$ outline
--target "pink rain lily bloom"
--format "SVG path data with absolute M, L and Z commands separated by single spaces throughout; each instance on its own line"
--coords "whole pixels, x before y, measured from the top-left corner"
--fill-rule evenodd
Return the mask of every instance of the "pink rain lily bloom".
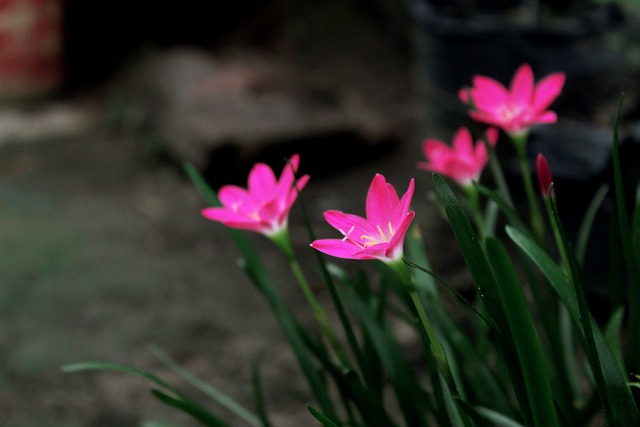
M 210 207 L 202 210 L 202 215 L 209 219 L 220 222 L 229 227 L 254 231 L 271 236 L 286 228 L 289 212 L 298 195 L 298 191 L 302 190 L 310 178 L 307 174 L 295 181 L 295 176 L 299 163 L 299 156 L 295 154 L 284 168 L 278 181 L 273 171 L 267 164 L 257 163 L 250 172 L 248 180 L 248 189 L 232 185 L 223 186 L 217 194 L 223 207 Z
M 565 73 L 554 73 L 549 75 L 535 85 L 532 68 L 527 64 L 523 64 L 517 70 L 508 89 L 495 80 L 484 76 L 473 76 L 473 87 L 460 89 L 459 98 L 465 103 L 471 105 L 470 115 L 474 120 L 501 128 L 510 135 L 517 135 L 525 133 L 535 124 L 545 124 L 554 123 L 558 120 L 555 112 L 546 110 L 559 95 L 565 82 Z
M 472 137 L 468 129 L 460 127 L 454 135 L 452 147 L 435 138 L 426 139 L 423 143 L 423 150 L 428 162 L 417 163 L 419 168 L 435 172 L 452 179 L 462 186 L 470 185 L 472 181 L 478 181 L 482 172 L 488 161 L 488 155 L 484 141 L 478 140 L 474 148 Z M 488 128 L 486 134 L 487 142 L 492 146 L 496 145 L 499 131 L 495 128 Z
M 413 195 L 415 183 L 412 178 L 405 194 L 399 199 L 395 189 L 391 184 L 387 183 L 383 175 L 377 173 L 370 186 L 366 201 L 366 218 L 333 210 L 325 211 L 324 216 L 328 223 L 342 233 L 343 239 L 328 239 L 316 240 L 310 246 L 329 255 L 340 258 L 365 260 L 376 259 L 386 262 L 393 262 L 402 258 L 404 237 L 415 215 L 414 211 L 409 211 L 409 206 Z

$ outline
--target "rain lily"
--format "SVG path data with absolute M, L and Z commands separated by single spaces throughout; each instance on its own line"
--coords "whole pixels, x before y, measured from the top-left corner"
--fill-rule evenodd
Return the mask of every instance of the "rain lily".
M 452 147 L 437 139 L 429 138 L 423 142 L 423 150 L 428 162 L 421 162 L 417 165 L 423 169 L 439 173 L 452 179 L 464 187 L 478 180 L 488 160 L 488 155 L 484 141 L 478 140 L 474 148 L 471 133 L 465 128 L 459 128 L 454 136 Z M 486 135 L 487 141 L 492 147 L 497 143 L 498 133 L 497 128 L 488 128 Z
M 295 176 L 299 163 L 299 156 L 295 154 L 284 168 L 278 181 L 272 169 L 264 163 L 257 163 L 250 172 L 248 180 L 248 189 L 232 185 L 223 186 L 217 194 L 223 207 L 210 207 L 202 210 L 202 215 L 209 219 L 220 222 L 229 227 L 249 230 L 272 236 L 286 228 L 289 212 L 297 197 L 298 192 L 305 186 L 309 179 L 308 175 L 303 176 L 296 181 Z
M 494 79 L 483 76 L 474 76 L 472 88 L 462 88 L 459 93 L 460 100 L 471 106 L 470 117 L 480 122 L 500 127 L 511 136 L 526 134 L 533 124 L 542 124 L 555 123 L 558 117 L 553 111 L 546 110 L 560 93 L 565 81 L 565 73 L 553 73 L 535 84 L 532 68 L 527 64 L 523 64 L 517 70 L 508 89 Z
M 366 218 L 333 210 L 325 211 L 324 216 L 328 223 L 342 233 L 343 239 L 328 239 L 316 240 L 310 246 L 333 257 L 352 259 L 377 259 L 386 262 L 398 261 L 402 257 L 404 237 L 415 215 L 414 211 L 409 211 L 409 207 L 414 191 L 414 179 L 410 181 L 407 191 L 400 200 L 392 184 L 387 183 L 383 175 L 377 173 L 370 186 L 366 201 Z

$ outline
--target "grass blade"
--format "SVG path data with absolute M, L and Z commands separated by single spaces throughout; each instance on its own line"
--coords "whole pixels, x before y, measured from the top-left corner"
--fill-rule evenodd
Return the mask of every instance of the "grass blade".
M 631 426 L 640 425 L 640 420 L 637 408 L 626 382 L 626 376 L 619 366 L 615 357 L 591 315 L 583 318 L 588 321 L 593 335 L 593 343 L 600 360 L 600 365 L 593 369 L 602 371 L 598 383 L 603 403 L 605 405 L 610 424 L 614 426 Z M 576 328 L 579 332 L 578 336 L 584 348 L 588 345 L 583 329 L 584 323 L 577 296 L 569 279 L 564 272 L 532 239 L 513 228 L 507 227 L 507 233 L 516 244 L 538 267 L 563 302 Z
M 487 256 L 497 279 L 498 291 L 512 336 L 517 338 L 515 342 L 516 351 L 522 371 L 530 407 L 534 408 L 532 416 L 536 426 L 560 426 L 554 403 L 551 385 L 548 379 L 548 372 L 538 336 L 533 323 L 522 287 L 512 263 L 501 243 L 495 238 L 489 237 L 486 242 Z
M 155 356 L 172 370 L 189 383 L 209 397 L 238 416 L 243 419 L 251 425 L 257 427 L 261 426 L 260 420 L 254 414 L 227 395 L 181 366 L 166 353 L 157 347 L 152 346 L 151 351 Z
M 191 401 L 175 398 L 167 394 L 156 389 L 151 390 L 151 392 L 154 396 L 162 402 L 179 410 L 191 416 L 206 426 L 211 427 L 230 427 L 230 425 L 202 408 L 198 405 L 193 404 Z
M 307 408 L 312 415 L 326 427 L 339 427 L 339 424 L 333 421 L 326 416 L 320 413 L 320 412 L 310 405 L 308 405 Z
M 532 409 L 529 404 L 526 389 L 514 344 L 515 339 L 511 334 L 498 290 L 498 286 L 492 269 L 469 221 L 452 191 L 440 175 L 434 173 L 433 180 L 435 189 L 449 220 L 456 239 L 461 250 L 482 301 L 491 318 L 494 331 L 511 380 L 511 383 L 520 403 L 522 415 L 528 425 L 533 425 Z
M 640 372 L 640 328 L 636 326 L 640 324 L 640 268 L 637 255 L 632 240 L 632 231 L 630 226 L 625 198 L 625 191 L 622 176 L 619 148 L 619 119 L 623 101 L 622 96 L 614 124 L 613 147 L 613 162 L 615 189 L 615 193 L 619 230 L 621 239 L 623 254 L 628 275 L 629 324 L 628 333 L 628 339 L 626 359 L 629 369 L 633 372 Z

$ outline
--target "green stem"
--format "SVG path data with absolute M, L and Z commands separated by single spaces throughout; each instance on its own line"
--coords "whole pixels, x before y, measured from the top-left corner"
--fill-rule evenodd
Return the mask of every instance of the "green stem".
M 287 229 L 285 228 L 279 233 L 271 236 L 272 240 L 282 252 L 287 260 L 298 283 L 319 325 L 328 341 L 344 368 L 350 368 L 351 364 L 336 334 L 333 329 L 325 312 L 317 300 L 302 270 L 291 245 Z
M 515 146 L 524 186 L 530 214 L 530 220 L 533 233 L 541 247 L 545 247 L 545 232 L 541 214 L 540 212 L 535 193 L 530 168 L 528 162 L 526 150 L 528 133 L 523 133 L 510 136 Z
M 437 337 L 435 332 L 427 315 L 423 304 L 418 294 L 414 285 L 410 274 L 404 261 L 400 260 L 387 264 L 399 274 L 409 294 L 418 315 L 419 320 L 429 342 L 430 349 L 438 367 L 446 382 L 453 398 L 457 398 L 459 395 L 449 363 L 443 346 Z

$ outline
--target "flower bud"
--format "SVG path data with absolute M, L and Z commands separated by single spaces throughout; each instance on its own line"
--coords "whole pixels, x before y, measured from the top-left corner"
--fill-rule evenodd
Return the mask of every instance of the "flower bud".
M 536 160 L 536 165 L 541 194 L 546 199 L 548 198 L 549 188 L 553 181 L 553 177 L 550 168 L 546 159 L 541 153 L 539 153 Z M 555 194 L 553 187 L 551 187 L 551 196 L 554 198 Z

